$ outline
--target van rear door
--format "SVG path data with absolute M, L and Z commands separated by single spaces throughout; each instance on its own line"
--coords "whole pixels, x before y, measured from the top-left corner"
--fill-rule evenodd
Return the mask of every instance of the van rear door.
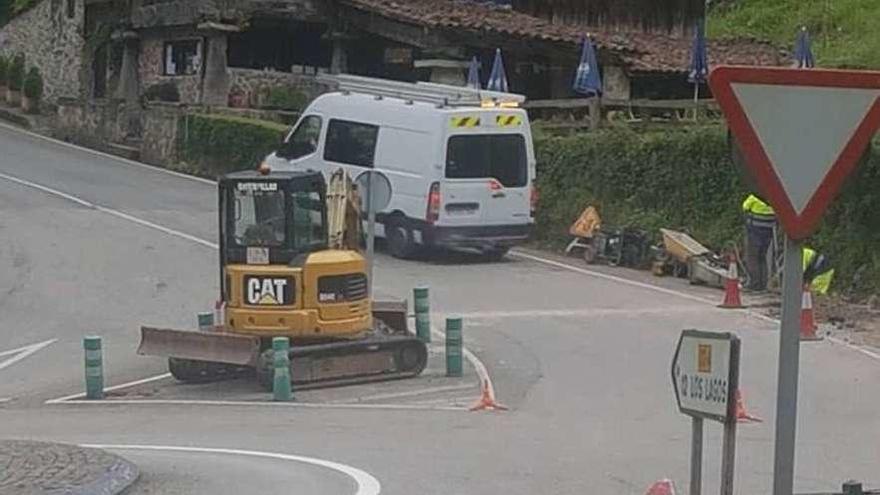
M 448 225 L 501 225 L 524 224 L 530 222 L 529 173 L 526 135 L 519 133 L 478 134 L 453 134 L 448 138 L 445 170 L 445 180 L 440 190 L 443 196 L 440 224 Z

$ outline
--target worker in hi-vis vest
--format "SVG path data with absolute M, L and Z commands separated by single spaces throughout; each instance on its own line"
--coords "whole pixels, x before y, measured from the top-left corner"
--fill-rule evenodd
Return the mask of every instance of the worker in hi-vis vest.
M 825 295 L 829 290 L 834 274 L 834 270 L 831 266 L 830 261 L 824 254 L 819 253 L 808 247 L 804 247 L 803 251 L 804 283 L 809 286 L 813 293 Z
M 757 195 L 751 194 L 743 201 L 742 208 L 745 216 L 747 240 L 746 253 L 746 263 L 750 276 L 750 282 L 746 289 L 760 291 L 766 290 L 768 281 L 768 269 L 767 254 L 773 239 L 773 235 L 776 224 L 776 217 L 773 208 Z

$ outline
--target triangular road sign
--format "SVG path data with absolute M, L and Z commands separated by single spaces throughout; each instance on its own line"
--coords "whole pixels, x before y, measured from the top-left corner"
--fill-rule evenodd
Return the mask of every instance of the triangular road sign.
M 709 82 L 714 95 L 744 155 L 747 168 L 774 209 L 786 232 L 792 239 L 802 239 L 813 233 L 826 209 L 839 190 L 847 176 L 851 174 L 871 139 L 880 127 L 880 72 L 746 67 L 722 67 L 711 71 Z

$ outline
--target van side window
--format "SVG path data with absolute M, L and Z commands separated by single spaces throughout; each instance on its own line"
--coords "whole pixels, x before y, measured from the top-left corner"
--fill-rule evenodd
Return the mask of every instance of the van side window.
M 317 150 L 318 143 L 322 126 L 322 121 L 321 117 L 312 115 L 313 116 L 307 116 L 302 120 L 297 128 L 287 141 L 282 145 L 277 154 L 281 157 L 289 160 L 301 158 L 313 153 Z
M 371 168 L 373 167 L 379 127 L 373 125 L 341 120 L 331 119 L 328 126 L 326 143 L 324 153 L 324 159 L 328 161 Z

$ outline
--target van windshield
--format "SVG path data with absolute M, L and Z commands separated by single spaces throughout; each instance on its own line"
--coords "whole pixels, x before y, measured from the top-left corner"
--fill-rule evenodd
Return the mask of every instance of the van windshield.
M 526 148 L 524 136 L 520 134 L 497 134 L 493 135 L 459 135 L 449 138 L 446 165 L 446 178 L 454 179 L 496 178 L 504 187 L 525 187 L 528 181 Z

